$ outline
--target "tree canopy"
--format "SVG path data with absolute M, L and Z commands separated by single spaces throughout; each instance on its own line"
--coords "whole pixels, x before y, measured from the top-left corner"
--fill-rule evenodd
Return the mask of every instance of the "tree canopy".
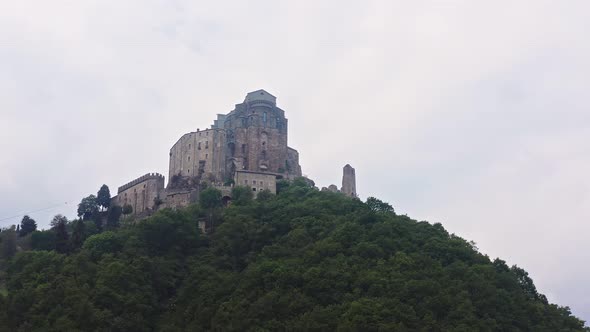
M 21 237 L 23 237 L 31 233 L 37 229 L 37 225 L 35 220 L 31 218 L 27 215 L 25 215 L 22 219 L 21 221 L 19 235 Z
M 97 193 L 96 200 L 96 204 L 104 209 L 108 209 L 110 207 L 111 203 L 111 198 L 110 191 L 107 185 L 103 184 Z
M 588 331 L 567 307 L 551 304 L 536 288 L 527 272 L 516 266 L 509 267 L 500 259 L 491 260 L 479 252 L 472 243 L 446 231 L 441 224 L 431 224 L 395 214 L 391 205 L 381 201 L 364 202 L 336 193 L 319 191 L 300 181 L 289 184 L 283 181 L 279 195 L 254 200 L 246 197 L 224 209 L 212 204 L 220 213 L 218 226 L 205 236 L 199 232 L 197 222 L 209 212 L 197 205 L 177 210 L 163 209 L 146 219 L 87 237 L 78 251 L 38 250 L 20 252 L 7 262 L 6 279 L 7 296 L 0 296 L 0 325 L 12 331 L 276 331 L 575 331 Z M 75 227 L 69 222 L 64 231 L 73 232 Z
M 78 206 L 77 212 L 78 216 L 83 218 L 85 220 L 89 220 L 98 213 L 99 207 L 96 196 L 92 194 L 82 199 Z

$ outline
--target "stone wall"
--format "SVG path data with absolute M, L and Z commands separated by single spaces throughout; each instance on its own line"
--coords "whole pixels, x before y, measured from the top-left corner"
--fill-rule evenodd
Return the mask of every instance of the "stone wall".
M 177 190 L 170 190 L 170 189 L 166 191 L 166 198 L 163 207 L 173 208 L 186 207 L 193 203 L 198 202 L 198 189 L 184 190 L 183 189 Z
M 343 175 L 341 192 L 348 196 L 355 197 L 357 197 L 356 188 L 356 182 L 355 169 L 353 168 L 348 164 L 344 166 L 343 171 Z
M 223 127 L 227 133 L 227 149 L 226 153 L 228 173 L 232 173 L 239 170 L 246 170 L 260 172 L 285 173 L 290 169 L 295 173 L 300 172 L 300 167 L 298 163 L 298 156 L 292 153 L 290 161 L 287 142 L 288 134 L 288 121 L 285 117 L 284 111 L 276 106 L 276 98 L 262 89 L 248 94 L 243 103 L 236 105 L 234 110 L 224 117 Z
M 149 173 L 124 185 L 118 188 L 118 193 L 114 202 L 117 205 L 122 206 L 129 205 L 133 208 L 132 215 L 149 214 L 157 209 L 156 202 L 163 199 L 165 190 L 164 185 L 165 177 L 157 173 Z
M 287 150 L 287 163 L 286 170 L 288 174 L 288 178 L 292 179 L 296 177 L 302 176 L 302 172 L 301 167 L 299 163 L 299 155 L 298 151 L 292 148 L 288 147 Z
M 271 193 L 276 194 L 276 174 L 260 172 L 244 171 L 237 171 L 235 178 L 235 186 L 246 186 L 252 188 L 256 196 L 259 191 L 265 190 L 269 190 Z
M 176 142 L 170 150 L 169 173 L 169 179 L 179 175 L 183 177 L 195 177 L 213 179 L 216 181 L 223 181 L 225 177 L 225 160 L 224 156 L 225 140 L 225 131 L 221 129 L 208 129 L 185 134 Z

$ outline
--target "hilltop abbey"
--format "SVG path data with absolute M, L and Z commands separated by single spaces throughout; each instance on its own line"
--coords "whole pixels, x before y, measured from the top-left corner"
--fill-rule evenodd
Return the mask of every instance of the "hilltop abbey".
M 281 179 L 293 179 L 302 175 L 298 151 L 288 146 L 288 121 L 283 110 L 276 106 L 276 97 L 262 89 L 247 94 L 245 100 L 227 114 L 219 114 L 209 129 L 199 130 L 185 134 L 171 147 L 169 155 L 169 180 L 166 187 L 163 175 L 156 173 L 146 174 L 118 188 L 117 196 L 113 197 L 113 202 L 120 206 L 131 206 L 134 215 L 147 215 L 161 207 L 183 207 L 197 201 L 201 189 L 212 186 L 221 190 L 225 204 L 231 200 L 231 188 L 235 185 L 251 187 L 255 195 L 260 191 L 267 190 L 276 194 L 276 180 Z M 347 164 L 344 168 L 342 187 L 339 191 L 335 185 L 322 189 L 340 192 L 356 198 L 355 170 Z

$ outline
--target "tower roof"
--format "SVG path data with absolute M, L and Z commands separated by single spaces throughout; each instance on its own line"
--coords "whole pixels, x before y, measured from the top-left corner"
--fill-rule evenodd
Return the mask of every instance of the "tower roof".
M 264 101 L 272 103 L 274 105 L 276 105 L 276 97 L 266 91 L 262 89 L 261 89 L 254 91 L 247 94 L 245 99 L 244 102 Z

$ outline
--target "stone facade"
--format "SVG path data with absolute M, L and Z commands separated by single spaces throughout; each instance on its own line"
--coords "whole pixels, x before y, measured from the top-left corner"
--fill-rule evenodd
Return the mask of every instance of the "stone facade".
M 189 205 L 198 201 L 198 190 L 194 189 L 169 189 L 169 187 L 166 191 L 166 197 L 163 205 L 164 207 L 173 208 L 187 207 Z
M 185 134 L 173 145 L 170 151 L 169 170 L 169 180 L 176 176 L 206 178 L 213 182 L 220 182 L 225 176 L 225 160 L 224 156 L 225 136 L 225 131 L 220 129 L 214 129 L 200 130 Z
M 226 131 L 226 147 L 225 151 L 226 163 L 226 176 L 233 177 L 236 171 L 243 170 L 258 172 L 266 172 L 279 173 L 289 177 L 301 176 L 301 168 L 298 162 L 298 151 L 288 147 L 288 121 L 283 110 L 276 106 L 276 97 L 263 90 L 259 90 L 248 93 L 243 103 L 237 104 L 234 109 L 228 115 L 218 115 L 218 119 L 214 123 L 213 127 L 222 128 Z
M 271 193 L 276 194 L 276 184 L 277 174 L 262 172 L 258 172 L 242 170 L 243 171 L 236 171 L 235 181 L 235 185 L 240 186 L 246 186 L 251 188 L 256 196 L 259 191 L 265 190 L 269 190 Z
M 164 207 L 174 208 L 187 206 L 198 201 L 199 193 L 203 185 L 216 187 L 222 191 L 224 204 L 230 200 L 232 185 L 249 186 L 256 194 L 262 190 L 267 189 L 276 194 L 276 182 L 278 178 L 292 179 L 302 175 L 298 151 L 288 146 L 288 121 L 283 110 L 277 107 L 276 97 L 262 89 L 247 94 L 243 102 L 235 105 L 234 109 L 227 114 L 218 114 L 211 128 L 185 133 L 171 148 L 169 154 L 169 180 L 166 189 L 164 185 L 164 176 L 154 173 L 147 174 L 119 188 L 118 194 L 112 201 L 119 206 L 132 205 L 134 215 L 148 215 L 157 208 Z M 341 192 L 356 198 L 355 173 L 350 165 L 345 165 Z M 332 185 L 329 190 L 338 192 L 337 187 Z M 314 185 L 313 181 L 309 180 L 310 185 Z
M 173 146 L 170 151 L 169 174 L 170 181 L 178 177 L 196 177 L 198 182 L 205 180 L 211 183 L 223 183 L 235 178 L 236 171 L 247 170 L 257 172 L 264 172 L 277 173 L 289 178 L 301 176 L 301 167 L 297 150 L 290 148 L 287 143 L 288 131 L 288 121 L 285 117 L 284 111 L 276 106 L 276 97 L 263 90 L 259 90 L 248 93 L 243 103 L 237 104 L 229 114 L 219 114 L 210 129 L 188 133 L 182 136 Z
M 161 174 L 155 173 L 149 173 L 118 188 L 118 194 L 111 200 L 117 205 L 122 206 L 129 205 L 133 208 L 132 215 L 140 215 L 149 214 L 157 209 L 159 204 L 163 200 L 165 193 L 164 178 Z
M 357 197 L 356 188 L 356 180 L 355 169 L 353 168 L 348 164 L 344 166 L 343 171 L 342 185 L 341 192 L 348 196 L 353 197 Z

